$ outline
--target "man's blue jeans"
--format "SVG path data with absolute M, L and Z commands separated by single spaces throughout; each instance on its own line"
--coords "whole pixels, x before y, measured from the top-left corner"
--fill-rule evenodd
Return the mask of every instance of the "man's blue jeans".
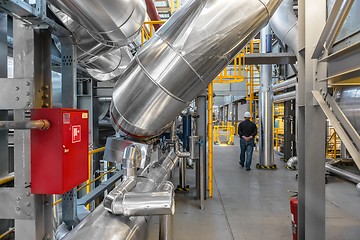
M 253 150 L 254 148 L 254 139 L 252 139 L 247 142 L 245 139 L 241 138 L 240 139 L 240 147 L 241 151 L 240 156 L 240 163 L 243 167 L 245 162 L 246 169 L 249 170 L 251 166 Z

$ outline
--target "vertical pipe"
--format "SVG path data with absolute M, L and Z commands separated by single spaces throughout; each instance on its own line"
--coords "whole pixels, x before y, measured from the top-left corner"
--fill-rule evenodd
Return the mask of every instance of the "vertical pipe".
M 273 102 L 272 79 L 272 65 L 268 64 L 269 65 L 261 65 L 260 79 L 261 85 L 260 84 L 259 101 L 259 117 L 260 127 L 259 133 L 260 155 L 260 165 L 269 167 L 274 165 L 274 152 L 273 119 Z M 272 46 L 271 45 L 271 29 L 268 25 L 262 29 L 260 33 L 261 41 L 261 52 L 264 53 L 271 52 L 271 49 L 267 49 Z M 266 42 L 270 42 L 269 44 Z
M 159 232 L 159 240 L 170 240 L 174 239 L 173 232 L 173 215 L 161 215 L 163 216 L 158 216 L 160 217 Z
M 183 189 L 187 188 L 186 187 L 186 158 L 182 158 L 180 159 L 179 176 L 179 187 Z
M 213 83 L 208 84 L 208 180 L 209 198 L 213 198 Z
M 205 191 L 205 182 L 204 173 L 203 169 L 204 169 L 205 158 L 204 154 L 205 146 L 203 140 L 204 139 L 202 136 L 200 139 L 199 137 L 200 147 L 200 154 L 198 162 L 199 162 L 200 172 L 200 181 L 199 185 L 200 193 L 200 209 L 202 210 L 204 209 Z
M 185 151 L 189 151 L 189 138 L 191 134 L 191 115 L 192 114 L 188 113 L 182 117 L 183 127 L 183 138 L 182 136 L 183 146 Z

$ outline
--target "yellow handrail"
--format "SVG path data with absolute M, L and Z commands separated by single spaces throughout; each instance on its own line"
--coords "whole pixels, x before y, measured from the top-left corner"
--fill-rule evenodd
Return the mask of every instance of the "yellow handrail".
M 2 239 L 11 233 L 15 231 L 15 227 L 12 228 L 0 235 L 0 239 Z
M 90 184 L 94 183 L 95 182 L 111 172 L 115 171 L 116 169 L 117 168 L 113 168 L 103 173 L 94 179 L 82 186 L 77 189 L 77 191 L 80 191 L 81 190 Z M 53 205 L 54 206 L 61 202 L 62 202 L 62 198 L 60 198 L 60 199 L 54 202 Z
M 13 179 L 14 181 L 14 174 L 13 172 L 11 173 L 7 176 L 0 178 L 0 185 L 2 185 L 12 181 Z

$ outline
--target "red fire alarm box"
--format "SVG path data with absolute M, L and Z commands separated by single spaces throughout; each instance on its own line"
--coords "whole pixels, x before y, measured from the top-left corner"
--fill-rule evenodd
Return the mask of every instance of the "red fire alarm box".
M 50 128 L 47 130 L 31 130 L 31 192 L 35 194 L 62 194 L 82 183 L 88 179 L 88 111 L 75 109 L 57 109 L 33 109 L 31 115 L 32 120 L 47 119 L 50 123 Z

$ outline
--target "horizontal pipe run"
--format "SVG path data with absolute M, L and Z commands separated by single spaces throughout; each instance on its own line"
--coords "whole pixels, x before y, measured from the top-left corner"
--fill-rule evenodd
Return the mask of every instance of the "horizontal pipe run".
M 100 103 L 107 102 L 111 102 L 112 101 L 112 97 L 99 97 L 98 100 Z
M 147 239 L 148 236 L 147 231 L 149 217 L 146 218 L 143 216 L 136 217 L 116 216 L 104 209 L 103 204 L 101 204 L 91 213 L 65 237 L 66 240 L 73 239 L 112 239 L 125 240 L 137 239 L 135 240 Z M 155 191 L 160 183 L 168 180 L 179 159 L 172 150 L 162 162 L 161 165 L 155 165 L 148 169 L 150 171 L 144 171 L 138 179 L 138 183 L 132 192 L 142 192 Z M 103 231 L 99 231 L 99 229 L 103 229 Z
M 296 91 L 291 91 L 293 92 L 289 92 L 281 94 L 274 96 L 274 103 L 284 102 L 285 101 L 294 100 L 296 97 Z
M 32 121 L 21 121 L 17 122 L 11 121 L 0 121 L 0 129 L 31 129 L 46 130 L 50 128 L 50 122 L 47 120 L 34 120 Z
M 339 168 L 332 165 L 328 163 L 325 164 L 326 171 L 344 178 L 356 184 L 360 183 L 360 175 L 355 174 L 345 170 Z
M 297 85 L 297 78 L 295 77 L 293 78 L 292 78 L 283 82 L 276 84 L 273 85 L 273 91 L 276 92 L 282 91 L 289 88 L 294 87 Z
M 174 195 L 174 185 L 170 182 L 165 182 L 166 189 L 160 186 L 158 191 L 152 192 L 128 192 L 123 195 L 122 203 L 117 205 L 120 208 L 113 214 L 121 214 L 125 216 L 142 216 L 165 215 L 170 215 L 174 214 L 175 210 Z M 166 186 L 169 185 L 170 187 Z
M 5 184 L 14 180 L 14 172 L 13 172 L 8 175 L 4 177 L 0 178 L 0 185 L 1 185 Z

